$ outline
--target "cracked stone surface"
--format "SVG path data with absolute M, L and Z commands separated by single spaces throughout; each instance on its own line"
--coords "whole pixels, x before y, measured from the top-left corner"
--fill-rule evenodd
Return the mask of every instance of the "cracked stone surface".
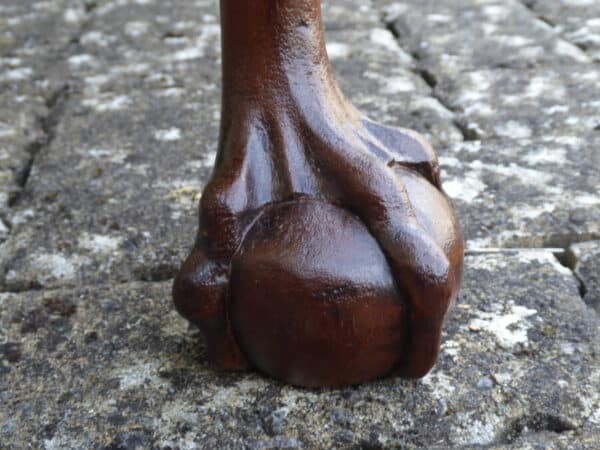
M 31 153 L 36 145 L 41 145 L 45 138 L 45 134 L 37 117 L 45 117 L 48 112 L 44 99 L 39 96 L 14 96 L 8 93 L 0 95 L 0 209 L 5 212 L 12 199 L 20 189 L 31 157 Z
M 442 1 L 405 1 L 401 2 L 381 1 L 384 19 L 404 46 L 416 57 L 419 69 L 435 89 L 435 95 L 443 104 L 456 113 L 468 138 L 473 139 L 504 137 L 526 138 L 532 136 L 559 135 L 592 131 L 600 127 L 598 73 L 589 55 L 518 1 L 476 0 L 465 2 L 461 0 Z M 546 4 L 560 4 L 569 2 L 539 2 Z
M 578 47 L 563 39 L 546 23 L 538 19 L 523 5 L 515 0 L 484 0 L 465 2 L 461 0 L 433 1 L 413 1 L 389 2 L 385 10 L 385 17 L 400 40 L 433 73 L 439 73 L 443 77 L 454 78 L 469 70 L 487 68 L 525 68 L 553 63 L 568 64 L 590 61 L 589 57 Z
M 454 123 L 455 114 L 449 110 L 434 97 L 431 88 L 416 71 L 416 61 L 399 46 L 391 32 L 383 27 L 375 27 L 370 30 L 334 31 L 326 33 L 328 51 L 335 71 L 338 76 L 341 88 L 348 93 L 354 104 L 365 114 L 387 124 L 415 129 L 426 136 L 437 147 L 449 142 L 462 141 L 461 133 Z M 391 57 L 398 63 L 393 65 L 389 64 Z
M 10 290 L 14 290 L 82 283 L 123 282 L 133 278 L 152 280 L 170 278 L 178 266 L 196 226 L 195 206 L 214 159 L 214 151 L 216 144 L 219 101 L 217 91 L 208 89 L 188 96 L 183 105 L 179 97 L 162 97 L 159 91 L 131 91 L 124 95 L 72 97 L 56 130 L 56 136 L 49 148 L 39 154 L 29 179 L 26 197 L 15 210 L 12 232 L 4 248 L 6 267 L 5 281 Z M 198 151 L 198 142 L 205 142 L 205 152 Z M 148 123 L 154 123 L 156 128 L 149 132 Z M 35 251 L 26 251 L 34 245 Z
M 24 0 L 5 0 L 0 6 L 0 94 L 5 95 L 19 96 L 36 94 L 40 95 L 48 94 L 56 87 L 56 83 L 64 83 L 66 79 L 64 71 L 60 69 L 73 48 L 78 36 L 85 27 L 89 16 L 85 11 L 89 8 L 87 0 L 58 0 L 46 1 Z
M 523 4 L 529 8 L 542 20 L 546 22 L 551 26 L 567 40 L 578 46 L 597 62 L 600 62 L 600 4 L 593 0 L 567 0 L 557 1 L 535 0 L 523 0 Z
M 600 126 L 600 91 L 598 87 L 600 80 L 600 74 L 597 69 L 591 70 L 589 65 L 570 64 L 546 67 L 542 69 L 491 69 L 476 70 L 463 73 L 454 80 L 441 83 L 436 89 L 449 107 L 460 112 L 465 126 L 476 138 L 483 139 L 506 137 L 517 139 L 525 139 L 533 137 L 557 137 L 573 134 L 578 135 L 597 134 Z
M 454 200 L 470 248 L 509 247 L 550 247 L 567 248 L 575 235 L 580 239 L 591 239 L 600 236 L 600 165 L 600 134 L 594 134 L 522 139 L 500 139 L 485 141 L 473 141 L 458 143 L 439 152 L 440 162 L 443 172 L 445 190 Z
M 438 148 L 445 189 L 454 201 L 468 241 L 465 286 L 445 330 L 442 356 L 433 373 L 419 383 L 385 380 L 349 389 L 316 391 L 292 389 L 252 373 L 216 374 L 206 366 L 204 340 L 177 315 L 170 304 L 171 278 L 191 245 L 196 229 L 197 202 L 214 162 L 220 113 L 220 35 L 217 0 L 5 0 L 0 6 L 0 398 L 0 448 L 23 448 L 434 448 L 595 449 L 600 439 L 600 237 L 600 129 L 599 4 L 591 0 L 538 1 L 534 0 L 328 0 L 323 2 L 328 52 L 343 91 L 359 108 L 375 120 L 419 130 Z
M 534 445 L 564 441 L 567 447 L 579 441 L 579 448 L 591 448 L 600 424 L 600 360 L 600 318 L 590 314 L 579 296 L 576 280 L 549 252 L 537 251 L 515 256 L 489 255 L 468 257 L 465 285 L 446 329 L 441 360 L 434 372 L 419 382 L 385 380 L 343 390 L 308 390 L 288 387 L 254 374 L 217 375 L 205 366 L 203 340 L 174 312 L 170 304 L 169 283 L 142 283 L 23 293 L 7 293 L 0 295 L 0 316 L 2 335 L 2 382 L 11 388 L 1 392 L 4 407 L 0 412 L 0 435 L 5 443 L 9 437 L 16 448 L 28 445 L 50 448 L 215 448 L 337 448 L 351 445 L 375 448 L 405 446 L 425 448 L 476 445 Z
M 581 284 L 580 291 L 586 303 L 600 314 L 600 241 L 591 241 L 575 244 L 570 247 L 567 257 L 570 261 Z

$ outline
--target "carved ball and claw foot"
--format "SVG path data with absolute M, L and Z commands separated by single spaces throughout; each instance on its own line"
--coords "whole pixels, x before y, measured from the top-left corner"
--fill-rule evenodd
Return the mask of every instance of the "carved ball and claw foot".
M 214 171 L 200 201 L 200 223 L 195 245 L 174 282 L 173 295 L 179 313 L 201 328 L 207 340 L 210 359 L 216 368 L 231 370 L 254 368 L 291 384 L 305 386 L 343 386 L 389 375 L 417 378 L 426 374 L 437 360 L 444 318 L 459 289 L 463 260 L 463 238 L 449 202 L 441 187 L 439 167 L 433 149 L 414 131 L 383 126 L 364 117 L 344 98 L 333 77 L 324 47 L 319 0 L 221 0 L 221 16 L 223 32 L 223 105 L 220 142 Z

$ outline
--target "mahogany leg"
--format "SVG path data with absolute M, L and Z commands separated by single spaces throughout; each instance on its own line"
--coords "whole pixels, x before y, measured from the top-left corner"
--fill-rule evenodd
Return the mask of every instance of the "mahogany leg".
M 240 369 L 251 366 L 290 383 L 309 386 L 343 386 L 390 374 L 413 378 L 425 375 L 437 360 L 444 318 L 460 287 L 464 246 L 463 238 L 449 201 L 442 189 L 436 154 L 423 137 L 414 131 L 380 125 L 364 117 L 345 99 L 334 79 L 325 48 L 319 0 L 221 0 L 223 63 L 223 94 L 220 141 L 214 171 L 200 201 L 200 224 L 196 244 L 174 283 L 174 301 L 181 314 L 200 327 L 208 339 L 211 362 L 223 369 Z

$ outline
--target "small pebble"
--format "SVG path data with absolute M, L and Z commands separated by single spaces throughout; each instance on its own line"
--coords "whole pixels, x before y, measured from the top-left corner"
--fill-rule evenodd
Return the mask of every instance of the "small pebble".
M 493 381 L 488 377 L 483 377 L 478 380 L 477 384 L 477 388 L 480 389 L 491 389 L 493 386 Z

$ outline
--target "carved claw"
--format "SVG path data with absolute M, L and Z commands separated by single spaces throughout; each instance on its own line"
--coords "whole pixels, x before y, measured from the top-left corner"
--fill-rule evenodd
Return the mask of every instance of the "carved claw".
M 208 357 L 215 367 L 224 370 L 239 370 L 247 368 L 248 364 L 233 336 L 226 307 L 229 264 L 224 262 L 215 262 L 207 257 L 204 244 L 201 240 L 196 245 L 194 249 L 183 265 L 174 283 L 173 294 L 175 305 L 179 313 L 193 323 L 200 327 L 207 340 L 208 348 Z
M 463 238 L 449 202 L 441 188 L 439 166 L 434 151 L 417 132 L 381 125 L 361 116 L 343 97 L 331 75 L 323 44 L 318 0 L 278 1 L 278 8 L 267 7 L 271 2 L 258 2 L 254 9 L 249 1 L 222 0 L 224 59 L 224 89 L 222 127 L 219 150 L 213 174 L 200 202 L 200 225 L 196 244 L 175 281 L 173 293 L 177 311 L 201 328 L 209 343 L 209 357 L 218 368 L 241 369 L 249 365 L 294 384 L 309 386 L 335 386 L 355 383 L 392 373 L 411 378 L 426 375 L 437 359 L 443 321 L 460 285 L 463 254 Z M 241 34 L 250 27 L 258 43 L 248 44 Z

